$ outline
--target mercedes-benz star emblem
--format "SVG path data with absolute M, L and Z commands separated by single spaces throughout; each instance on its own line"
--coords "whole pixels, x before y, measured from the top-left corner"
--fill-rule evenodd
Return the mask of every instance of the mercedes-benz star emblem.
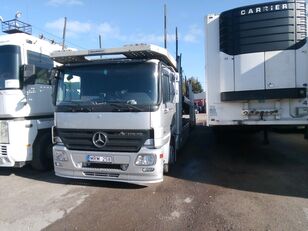
M 108 139 L 105 133 L 101 132 L 97 132 L 93 135 L 92 140 L 93 144 L 98 148 L 101 148 L 105 146 L 108 140 Z

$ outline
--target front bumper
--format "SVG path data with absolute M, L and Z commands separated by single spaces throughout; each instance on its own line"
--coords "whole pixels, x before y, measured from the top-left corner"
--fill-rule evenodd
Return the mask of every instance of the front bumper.
M 7 120 L 9 121 L 1 120 L 8 123 L 8 127 L 9 143 L 0 143 L 0 167 L 22 167 L 28 162 L 32 160 L 32 150 L 35 139 L 38 133 L 37 126 L 37 120 Z
M 53 148 L 54 162 L 55 174 L 61 177 L 81 179 L 98 180 L 123 182 L 136 184 L 140 185 L 144 185 L 161 182 L 163 181 L 163 167 L 164 161 L 161 155 L 164 149 L 148 149 L 143 147 L 138 153 L 110 152 L 82 151 L 68 150 L 65 146 L 59 145 L 55 145 Z M 112 156 L 113 160 L 112 164 L 105 166 L 86 167 L 83 163 L 87 163 L 87 155 L 100 156 Z M 135 160 L 139 154 L 152 154 L 156 155 L 156 164 L 152 166 L 135 166 Z M 56 159 L 56 152 L 65 152 L 68 158 L 68 161 L 60 161 Z M 128 165 L 127 169 L 123 170 L 113 166 L 120 166 L 122 165 Z
M 10 144 L 0 144 L 0 167 L 21 167 L 25 165 L 27 161 L 31 161 L 32 157 L 31 147 L 27 147 L 20 145 L 21 146 L 17 146 Z

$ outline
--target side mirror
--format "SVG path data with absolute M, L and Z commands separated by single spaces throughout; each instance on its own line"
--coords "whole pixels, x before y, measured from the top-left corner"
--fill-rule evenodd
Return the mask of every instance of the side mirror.
M 59 74 L 59 70 L 55 68 L 53 68 L 52 70 L 51 68 L 50 76 L 50 80 L 52 87 L 52 101 L 54 106 L 56 105 L 57 91 L 58 78 Z
M 52 102 L 54 106 L 56 106 L 57 92 L 57 86 L 56 85 L 52 85 Z
M 35 65 L 26 64 L 22 66 L 22 73 L 23 81 L 25 82 L 31 77 L 34 75 L 35 75 Z
M 22 88 L 27 85 L 33 83 L 35 80 L 35 65 L 25 64 L 20 67 L 20 87 Z
M 57 81 L 59 73 L 59 70 L 55 68 L 52 68 L 50 71 L 50 79 L 51 85 L 55 85 Z

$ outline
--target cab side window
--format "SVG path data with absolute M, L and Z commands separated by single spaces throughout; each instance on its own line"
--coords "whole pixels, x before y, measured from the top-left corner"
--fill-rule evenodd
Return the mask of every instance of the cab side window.
M 175 74 L 169 68 L 165 67 L 163 68 L 162 79 L 162 83 L 163 97 L 163 101 L 164 103 L 169 102 L 173 102 L 175 94 L 175 85 L 174 87 L 175 81 Z
M 39 53 L 31 51 L 27 51 L 28 63 L 28 64 L 35 65 L 35 75 L 28 79 L 28 84 L 41 84 L 48 85 L 50 84 L 49 77 L 49 71 L 53 66 L 53 62 L 50 58 L 49 56 Z
M 174 73 L 172 71 L 170 79 L 170 92 L 171 102 L 173 102 L 175 95 L 175 81 L 176 77 Z
M 162 78 L 162 83 L 163 99 L 163 103 L 166 103 L 171 101 L 170 96 L 170 77 L 168 73 L 164 72 L 163 71 Z

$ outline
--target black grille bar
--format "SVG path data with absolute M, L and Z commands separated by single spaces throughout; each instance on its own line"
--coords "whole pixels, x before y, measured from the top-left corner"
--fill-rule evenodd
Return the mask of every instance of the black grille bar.
M 7 147 L 6 146 L 1 146 L 0 153 L 0 154 L 5 155 L 7 155 Z
M 124 171 L 122 165 L 123 164 L 114 164 L 98 163 L 94 163 L 84 162 L 82 165 L 83 168 L 98 169 L 116 170 L 119 170 Z
M 103 177 L 118 178 L 120 174 L 111 173 L 107 173 L 93 172 L 84 172 L 83 171 L 84 175 L 89 176 Z
M 57 133 L 63 142 L 66 147 L 70 150 L 102 151 L 125 152 L 138 152 L 141 148 L 147 139 L 150 139 L 153 135 L 153 130 L 90 130 L 68 129 L 57 129 L 56 133 Z M 105 146 L 101 148 L 95 146 L 92 141 L 93 135 L 97 132 L 102 132 L 107 135 L 108 140 Z

